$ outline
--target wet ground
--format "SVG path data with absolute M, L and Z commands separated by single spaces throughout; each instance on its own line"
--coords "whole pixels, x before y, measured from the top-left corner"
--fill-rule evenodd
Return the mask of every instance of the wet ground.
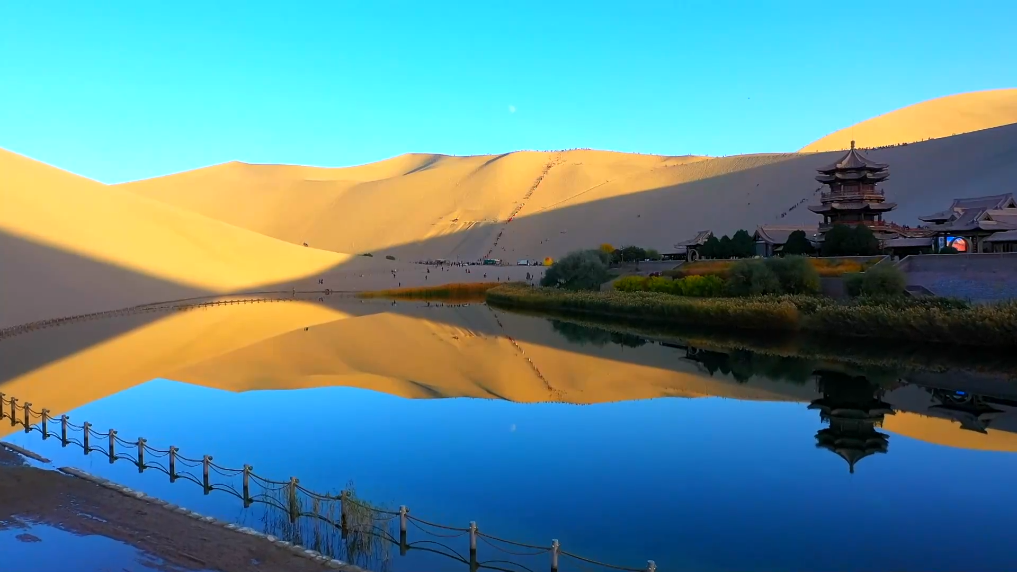
M 23 457 L 0 447 L 0 553 L 3 559 L 2 569 L 37 572 L 151 572 L 215 571 L 226 572 L 321 572 L 326 566 L 298 556 L 265 540 L 206 524 L 62 473 L 30 465 Z

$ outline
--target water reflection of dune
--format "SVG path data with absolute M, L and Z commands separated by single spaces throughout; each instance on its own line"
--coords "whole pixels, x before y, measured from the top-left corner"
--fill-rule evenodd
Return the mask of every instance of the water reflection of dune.
M 79 340 L 99 323 L 87 323 L 33 333 L 0 346 L 0 390 L 59 414 L 158 377 L 232 391 L 343 386 L 363 388 L 409 398 L 475 397 L 528 403 L 550 401 L 586 404 L 665 397 L 715 396 L 739 399 L 809 402 L 819 396 L 814 382 L 780 381 L 777 376 L 755 374 L 747 377 L 735 367 L 718 369 L 700 355 L 690 359 L 684 350 L 630 338 L 579 339 L 562 326 L 547 320 L 492 310 L 483 305 L 433 307 L 417 304 L 364 303 L 347 299 L 331 307 L 295 302 L 222 307 L 178 313 L 90 346 Z M 900 413 L 885 420 L 885 430 L 944 445 L 982 449 L 1017 451 L 1017 434 L 991 428 L 985 433 L 962 430 L 954 417 L 943 414 L 925 389 L 908 386 L 889 392 L 886 398 Z M 31 356 L 26 348 L 68 345 L 87 348 L 29 370 L 17 366 Z M 729 365 L 740 366 L 732 355 Z M 54 355 L 63 355 L 57 346 Z

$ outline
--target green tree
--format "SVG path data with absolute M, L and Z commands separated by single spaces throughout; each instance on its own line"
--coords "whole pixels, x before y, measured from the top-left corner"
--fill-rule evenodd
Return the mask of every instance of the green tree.
M 726 259 L 733 257 L 733 250 L 730 236 L 724 235 L 720 240 L 718 249 L 717 258 Z
M 541 280 L 540 286 L 562 288 L 572 290 L 599 290 L 601 284 L 607 281 L 610 277 L 605 263 L 599 250 L 584 250 L 570 253 L 550 266 Z
M 655 249 L 650 248 L 645 250 L 646 258 L 654 261 L 658 261 L 662 259 L 662 255 Z
M 853 230 L 854 241 L 853 245 L 856 256 L 871 256 L 880 254 L 880 243 L 870 228 L 864 225 L 857 225 Z
M 806 235 L 805 231 L 801 230 L 796 230 L 791 233 L 788 238 L 782 249 L 782 253 L 786 255 L 810 255 L 815 252 L 815 248 Z
M 879 254 L 879 242 L 870 229 L 864 225 L 850 226 L 837 224 L 825 233 L 821 250 L 822 256 L 866 256 Z
M 731 255 L 738 258 L 752 258 L 755 254 L 755 242 L 750 234 L 745 229 L 740 229 L 731 237 Z
M 622 260 L 626 262 L 635 261 L 640 261 L 646 259 L 646 251 L 640 247 L 634 246 L 627 246 L 621 249 L 622 253 Z
M 715 258 L 719 258 L 720 246 L 719 239 L 715 236 L 711 235 L 704 243 L 703 245 L 698 248 L 699 255 L 704 258 L 714 259 Z

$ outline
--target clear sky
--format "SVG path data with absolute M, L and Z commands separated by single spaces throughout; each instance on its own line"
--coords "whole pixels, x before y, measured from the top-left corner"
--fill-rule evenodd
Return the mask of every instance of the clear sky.
M 408 152 L 463 154 L 584 147 L 646 153 L 723 155 L 754 152 L 792 151 L 834 130 L 915 102 L 959 92 L 1017 86 L 1017 3 L 1011 0 L 923 1 L 707 1 L 687 2 L 411 1 L 105 1 L 4 0 L 0 5 L 0 147 L 109 183 L 155 176 L 232 160 L 340 166 L 369 162 Z

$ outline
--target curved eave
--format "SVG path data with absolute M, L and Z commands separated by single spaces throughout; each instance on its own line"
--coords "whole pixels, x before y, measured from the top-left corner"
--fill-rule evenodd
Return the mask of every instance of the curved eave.
M 811 205 L 807 208 L 813 212 L 820 213 L 839 211 L 869 211 L 886 212 L 895 209 L 897 205 L 896 203 L 828 203 L 821 205 Z

